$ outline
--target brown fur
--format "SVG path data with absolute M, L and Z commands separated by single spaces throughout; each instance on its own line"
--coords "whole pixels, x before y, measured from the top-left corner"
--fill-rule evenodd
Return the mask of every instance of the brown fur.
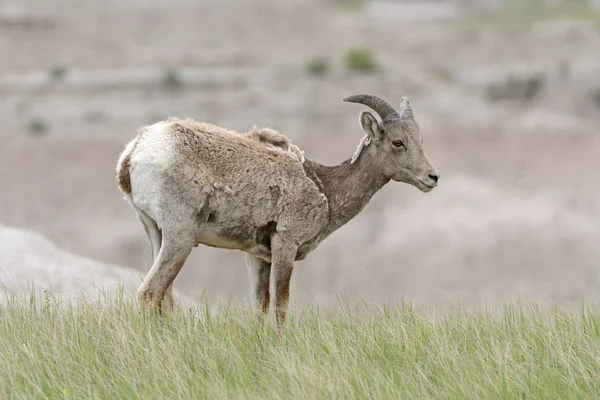
M 118 174 L 117 176 L 118 184 L 123 193 L 127 195 L 131 195 L 132 190 L 131 185 L 131 157 L 137 145 L 139 138 L 145 130 L 141 128 L 134 140 L 131 150 L 126 153 L 122 159 L 122 161 L 118 167 Z
M 273 307 L 279 324 L 284 320 L 289 300 L 290 281 L 295 261 L 303 259 L 327 237 L 358 214 L 378 190 L 391 180 L 409 183 L 426 193 L 436 187 L 439 176 L 423 151 L 420 133 L 407 100 L 403 98 L 399 120 L 384 124 L 368 111 L 362 111 L 359 120 L 365 135 L 352 159 L 337 166 L 324 166 L 304 158 L 302 153 L 288 138 L 274 130 L 255 128 L 242 134 L 210 124 L 175 118 L 147 127 L 144 135 L 129 143 L 119 163 L 127 172 L 119 171 L 128 185 L 122 185 L 133 191 L 131 202 L 145 226 L 151 243 L 161 243 L 152 267 L 138 290 L 138 296 L 143 303 L 159 305 L 192 248 L 200 244 L 221 248 L 240 250 L 247 253 L 254 303 L 264 312 Z
M 131 165 L 130 166 L 131 152 L 130 154 L 125 155 L 118 174 L 118 183 L 121 190 L 127 195 L 131 195 L 130 169 Z
M 276 131 L 269 128 L 265 128 L 259 129 L 258 127 L 254 126 L 252 130 L 244 134 L 246 137 L 284 149 L 286 149 L 291 145 L 291 141 L 287 137 L 280 133 Z
M 292 144 L 291 140 L 287 137 L 279 132 L 269 128 L 259 128 L 254 126 L 252 130 L 243 135 L 246 137 L 274 147 L 280 149 L 286 153 L 291 157 L 296 159 L 301 162 L 305 161 L 302 151 L 297 146 Z
M 173 129 L 185 135 L 187 131 L 200 135 L 204 134 L 222 136 L 232 135 L 241 138 L 247 139 L 252 143 L 259 143 L 271 151 L 275 151 L 283 154 L 299 162 L 304 162 L 304 155 L 298 146 L 294 145 L 289 138 L 275 130 L 268 128 L 259 128 L 255 126 L 249 131 L 244 133 L 240 133 L 230 130 L 208 123 L 202 123 L 189 118 L 182 119 L 174 117 L 170 117 L 165 122 L 170 123 Z

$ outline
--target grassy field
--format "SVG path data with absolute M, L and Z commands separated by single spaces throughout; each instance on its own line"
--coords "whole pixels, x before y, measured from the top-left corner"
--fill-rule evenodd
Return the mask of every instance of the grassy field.
M 394 307 L 365 306 L 360 310 L 344 307 L 328 312 L 306 309 L 295 311 L 282 331 L 276 332 L 271 323 L 262 321 L 247 309 L 231 306 L 214 313 L 205 305 L 195 309 L 179 310 L 162 317 L 137 311 L 131 302 L 118 297 L 105 303 L 84 302 L 71 306 L 59 306 L 53 301 L 9 297 L 7 304 L 0 309 L 0 398 L 107 399 L 222 399 L 435 399 L 440 398 L 489 399 L 534 398 L 543 399 L 600 398 L 600 311 L 591 308 L 578 312 L 513 305 L 493 312 L 469 312 L 458 308 L 442 314 L 416 308 L 407 303 Z

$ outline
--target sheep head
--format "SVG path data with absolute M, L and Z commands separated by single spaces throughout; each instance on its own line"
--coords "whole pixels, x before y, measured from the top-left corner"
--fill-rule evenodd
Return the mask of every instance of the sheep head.
M 369 111 L 363 111 L 360 115 L 359 121 L 365 135 L 351 161 L 354 164 L 365 147 L 372 145 L 375 149 L 374 161 L 387 179 L 408 183 L 427 193 L 437 186 L 439 174 L 424 152 L 422 138 L 419 128 L 407 97 L 402 97 L 399 112 L 386 101 L 374 95 L 359 94 L 345 98 L 344 101 L 366 105 L 376 112 L 381 121 Z

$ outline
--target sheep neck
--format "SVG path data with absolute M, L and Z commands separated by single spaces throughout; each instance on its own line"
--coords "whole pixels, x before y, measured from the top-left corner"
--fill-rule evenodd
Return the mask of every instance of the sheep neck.
M 325 166 L 312 162 L 315 173 L 321 182 L 323 191 L 327 198 L 329 203 L 330 214 L 329 223 L 322 235 L 322 239 L 330 234 L 348 222 L 362 210 L 374 195 L 378 191 L 389 181 L 380 171 L 375 162 L 375 157 L 368 147 L 352 165 L 348 160 L 337 166 Z

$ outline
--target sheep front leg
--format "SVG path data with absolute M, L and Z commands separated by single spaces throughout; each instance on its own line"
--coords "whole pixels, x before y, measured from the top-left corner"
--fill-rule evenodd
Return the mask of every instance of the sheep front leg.
M 274 284 L 274 298 L 271 302 L 275 305 L 276 319 L 277 325 L 280 326 L 285 321 L 289 300 L 290 283 L 296 254 L 298 246 L 285 240 L 276 233 L 272 238 L 272 261 L 271 266 Z

